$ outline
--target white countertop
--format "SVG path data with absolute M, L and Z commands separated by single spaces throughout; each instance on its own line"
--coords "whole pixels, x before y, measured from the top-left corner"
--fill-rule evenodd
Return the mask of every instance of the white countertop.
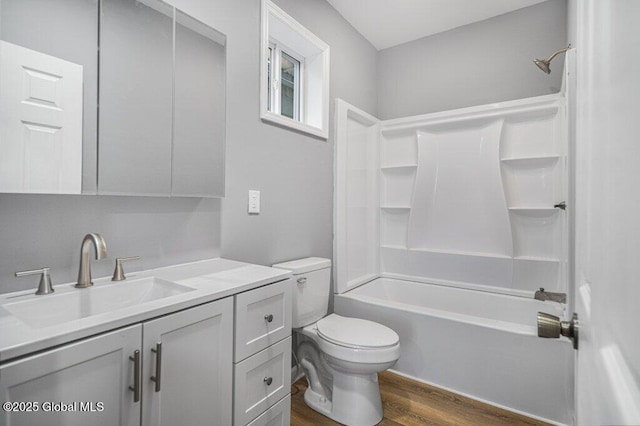
M 97 334 L 150 319 L 204 303 L 219 299 L 291 277 L 288 271 L 218 258 L 127 274 L 127 279 L 115 285 L 126 285 L 127 281 L 152 276 L 177 283 L 195 289 L 184 293 L 100 314 L 47 327 L 33 328 L 2 307 L 6 304 L 36 298 L 51 298 L 70 292 L 80 292 L 88 290 L 75 288 L 73 283 L 54 286 L 55 294 L 36 296 L 35 289 L 11 293 L 0 294 L 0 362 Z M 95 289 L 101 285 L 111 285 L 110 276 L 93 280 Z

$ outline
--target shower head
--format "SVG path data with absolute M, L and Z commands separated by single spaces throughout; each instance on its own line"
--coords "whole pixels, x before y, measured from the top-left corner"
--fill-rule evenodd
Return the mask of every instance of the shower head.
M 553 58 L 558 55 L 567 51 L 571 48 L 571 44 L 570 44 L 565 48 L 561 49 L 553 53 L 549 58 L 545 59 L 535 59 L 533 60 L 534 64 L 544 72 L 549 75 L 551 71 L 550 68 L 550 63 Z

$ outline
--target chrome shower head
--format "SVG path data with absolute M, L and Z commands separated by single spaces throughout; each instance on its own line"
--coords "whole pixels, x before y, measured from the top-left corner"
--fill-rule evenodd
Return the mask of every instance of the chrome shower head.
M 532 61 L 541 69 L 541 70 L 547 74 L 550 74 L 550 62 L 546 60 L 536 59 Z
M 551 71 L 550 68 L 550 63 L 553 58 L 558 55 L 567 51 L 571 48 L 571 44 L 570 44 L 565 48 L 561 49 L 553 53 L 549 58 L 545 59 L 535 59 L 533 60 L 534 64 L 544 72 L 549 75 Z

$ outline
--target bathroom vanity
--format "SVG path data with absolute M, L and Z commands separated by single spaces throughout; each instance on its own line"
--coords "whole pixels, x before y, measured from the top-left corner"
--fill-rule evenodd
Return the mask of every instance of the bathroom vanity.
M 129 274 L 126 280 L 115 283 L 106 278 L 94 280 L 95 286 L 79 290 L 71 284 L 56 286 L 54 294 L 37 296 L 32 290 L 0 295 L 0 387 L 4 409 L 0 416 L 1 424 L 132 425 L 232 425 L 288 425 L 290 413 L 291 351 L 291 280 L 288 271 L 221 259 L 215 259 Z

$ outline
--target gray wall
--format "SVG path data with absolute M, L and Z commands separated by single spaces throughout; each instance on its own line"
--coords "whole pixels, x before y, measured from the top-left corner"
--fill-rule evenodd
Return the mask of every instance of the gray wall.
M 530 7 L 380 51 L 378 61 L 378 114 L 381 119 L 388 119 L 554 93 L 560 90 L 564 56 L 556 57 L 551 65 L 552 75 L 543 74 L 531 61 L 535 58 L 547 58 L 552 52 L 566 46 L 566 0 L 551 0 Z
M 333 179 L 333 143 L 308 136 L 261 122 L 259 115 L 259 67 L 260 1 L 217 0 L 209 2 L 197 0 L 172 0 L 173 4 L 227 35 L 227 107 L 226 196 L 222 202 L 222 257 L 268 265 L 297 257 L 318 256 L 332 258 Z M 338 97 L 376 114 L 376 50 L 355 31 L 327 2 L 319 0 L 275 0 L 279 6 L 331 46 L 331 118 L 333 114 L 333 98 Z M 247 193 L 249 189 L 261 190 L 262 214 L 249 216 L 247 212 Z
M 317 256 L 332 257 L 333 176 L 333 143 L 263 123 L 259 119 L 259 62 L 260 0 L 171 0 L 172 4 L 227 35 L 227 196 L 223 200 L 93 196 L 0 195 L 0 293 L 37 286 L 37 278 L 13 278 L 13 271 L 44 266 L 51 266 L 54 283 L 67 282 L 76 279 L 80 242 L 86 232 L 102 232 L 106 240 L 110 259 L 92 262 L 94 276 L 110 275 L 115 256 L 141 255 L 144 260 L 126 266 L 131 271 L 170 264 L 219 256 L 267 265 L 296 257 Z M 366 41 L 324 0 L 275 0 L 281 7 L 331 46 L 331 117 L 334 97 L 340 97 L 371 113 L 376 114 L 376 50 Z M 262 213 L 256 217 L 247 215 L 247 192 L 250 188 L 262 191 Z
M 98 232 L 104 236 L 107 246 L 108 258 L 100 261 L 92 260 L 93 277 L 109 276 L 113 271 L 115 257 L 142 255 L 142 260 L 127 264 L 124 271 L 134 271 L 172 264 L 219 256 L 221 210 L 220 199 L 89 196 L 0 194 L 0 293 L 37 287 L 38 277 L 14 278 L 13 273 L 20 270 L 50 266 L 54 285 L 77 279 L 81 239 L 87 232 Z
M 141 255 L 144 260 L 127 266 L 131 271 L 217 256 L 264 264 L 312 255 L 328 257 L 332 255 L 333 180 L 333 133 L 328 142 L 261 122 L 259 116 L 259 68 L 260 0 L 170 0 L 178 7 L 227 35 L 227 196 L 223 200 L 92 196 L 0 195 L 0 293 L 34 287 L 38 279 L 15 279 L 12 274 L 19 269 L 51 266 L 55 283 L 72 281 L 76 277 L 80 240 L 86 232 L 103 232 L 107 242 L 109 259 L 93 263 L 94 276 L 110 275 L 115 256 Z M 281 7 L 331 46 L 331 118 L 333 114 L 333 99 L 339 97 L 373 114 L 386 118 L 426 112 L 558 91 L 562 61 L 554 61 L 555 74 L 550 77 L 538 71 L 530 61 L 534 56 L 545 56 L 565 43 L 565 0 L 556 0 L 378 53 L 324 0 L 275 0 Z M 255 216 L 246 214 L 248 189 L 262 190 L 262 214 Z M 471 67 L 484 57 L 491 59 L 470 73 Z M 422 56 L 416 54 L 413 44 L 423 45 Z M 403 61 L 401 68 L 393 66 L 394 56 Z M 537 24 L 546 30 L 540 34 L 534 31 Z M 403 84 L 413 78 L 413 86 Z M 385 82 L 392 75 L 394 84 Z

